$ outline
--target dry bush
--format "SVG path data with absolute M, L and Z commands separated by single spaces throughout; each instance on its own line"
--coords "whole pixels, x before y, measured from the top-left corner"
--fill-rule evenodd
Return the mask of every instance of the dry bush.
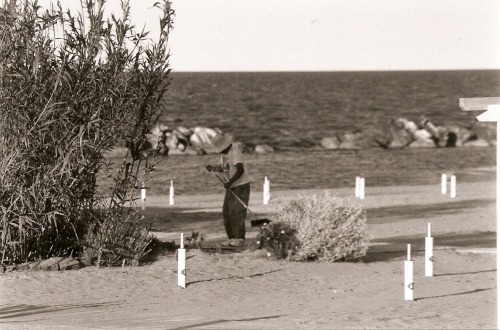
M 296 230 L 296 237 L 299 242 L 298 248 L 288 255 L 288 259 L 300 261 L 307 260 L 320 260 L 329 262 L 340 261 L 350 261 L 366 255 L 369 239 L 367 235 L 366 214 L 360 205 L 349 200 L 333 196 L 327 192 L 321 195 L 303 196 L 286 204 L 278 215 L 277 222 L 281 222 Z

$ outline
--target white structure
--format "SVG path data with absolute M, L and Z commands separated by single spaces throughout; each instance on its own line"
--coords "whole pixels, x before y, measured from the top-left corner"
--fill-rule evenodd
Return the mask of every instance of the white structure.
M 455 198 L 456 196 L 457 186 L 456 181 L 456 177 L 455 175 L 451 175 L 450 178 L 450 196 L 451 198 Z M 441 177 L 441 194 L 447 194 L 447 174 L 442 174 Z
M 359 198 L 360 196 L 360 179 L 361 179 L 358 175 L 355 179 L 355 197 Z
M 497 288 L 500 288 L 500 277 L 498 272 L 500 268 L 500 201 L 498 195 L 500 191 L 500 97 L 487 97 L 485 98 L 460 98 L 459 103 L 462 110 L 467 111 L 487 110 L 487 111 L 476 117 L 480 122 L 496 122 L 497 127 L 496 148 L 496 157 L 497 161 L 496 168 L 496 191 L 497 195 L 496 200 L 496 211 L 497 253 L 496 252 L 497 258 L 496 264 L 497 272 Z M 497 328 L 500 328 L 500 297 L 499 290 L 497 290 Z
M 184 240 L 183 233 L 181 233 L 180 246 L 178 250 L 178 286 L 182 288 L 186 288 L 186 251 L 184 248 Z
M 414 300 L 414 296 L 413 295 L 414 291 L 413 268 L 413 262 L 411 259 L 411 244 L 407 244 L 407 260 L 404 261 L 404 294 L 405 300 Z
M 450 196 L 451 198 L 455 198 L 456 196 L 456 176 L 454 175 L 453 174 L 450 178 Z
M 425 276 L 428 277 L 432 277 L 433 275 L 433 264 L 434 260 L 433 251 L 433 238 L 431 235 L 431 223 L 428 223 L 428 230 L 427 235 L 425 238 Z
M 143 182 L 141 189 L 141 193 L 142 209 L 144 210 L 146 207 L 146 188 L 144 183 Z
M 269 203 L 270 199 L 270 182 L 266 176 L 264 181 L 263 188 L 263 204 L 267 205 Z
M 171 180 L 171 182 L 169 194 L 169 205 L 174 205 L 174 193 L 173 180 Z

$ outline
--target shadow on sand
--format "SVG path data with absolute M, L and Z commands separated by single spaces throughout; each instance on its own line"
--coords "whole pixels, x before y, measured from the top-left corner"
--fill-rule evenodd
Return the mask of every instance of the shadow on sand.
M 108 306 L 117 305 L 121 302 L 110 302 L 108 303 L 82 304 L 68 305 L 47 305 L 49 306 L 41 305 L 20 305 L 8 306 L 0 307 L 0 323 L 7 322 L 17 322 L 9 320 L 12 319 L 28 316 L 51 313 L 76 309 L 96 308 L 100 308 Z
M 371 243 L 379 243 L 369 247 L 367 255 L 360 260 L 364 262 L 377 262 L 398 259 L 404 260 L 406 256 L 407 244 L 412 244 L 412 253 L 415 255 L 423 255 L 424 251 L 425 243 L 424 237 L 420 235 L 418 236 L 402 236 L 372 240 Z M 467 248 L 492 248 L 496 246 L 496 232 L 476 232 L 474 233 L 454 233 L 438 235 L 434 236 L 434 247 Z
M 431 299 L 441 298 L 453 296 L 458 296 L 463 295 L 476 293 L 491 290 L 496 290 L 496 288 L 486 288 L 484 289 L 477 289 L 469 291 L 457 293 L 450 294 L 444 295 L 435 296 L 416 298 L 415 301 L 417 301 Z
M 227 319 L 217 320 L 200 323 L 175 328 L 176 330 L 187 329 L 196 328 L 205 326 L 209 326 L 219 324 L 231 322 L 246 322 L 262 320 L 273 319 L 283 317 L 287 315 L 273 315 L 271 316 L 257 317 L 253 318 L 239 319 Z

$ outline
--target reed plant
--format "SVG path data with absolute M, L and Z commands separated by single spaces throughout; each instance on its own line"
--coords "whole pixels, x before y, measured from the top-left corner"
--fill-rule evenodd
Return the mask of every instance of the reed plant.
M 136 190 L 147 178 L 156 163 L 152 153 L 143 152 L 148 132 L 165 110 L 161 101 L 170 84 L 168 40 L 174 13 L 168 0 L 157 2 L 155 6 L 160 12 L 160 35 L 155 41 L 148 38 L 148 31 L 138 30 L 131 22 L 129 1 L 122 1 L 122 14 L 105 17 L 106 0 L 81 0 L 81 12 L 64 11 L 59 3 L 43 9 L 35 0 L 3 0 L 0 10 L 0 250 L 1 264 L 24 262 L 59 255 L 78 255 L 82 250 L 87 232 L 101 226 L 103 232 L 112 233 L 105 229 L 111 218 L 127 220 L 131 217 L 119 211 L 134 200 Z M 125 141 L 127 148 L 119 173 L 112 173 L 105 156 L 119 141 Z M 115 183 L 108 197 L 98 193 L 98 178 L 102 176 L 112 177 Z

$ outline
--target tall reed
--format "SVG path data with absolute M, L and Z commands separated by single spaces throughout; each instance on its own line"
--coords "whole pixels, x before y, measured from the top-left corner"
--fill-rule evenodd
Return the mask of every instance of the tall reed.
M 47 9 L 40 7 L 36 0 L 4 0 L 0 9 L 0 255 L 2 264 L 22 262 L 64 254 L 74 254 L 81 251 L 84 233 L 89 224 L 102 223 L 133 200 L 134 191 L 154 168 L 155 161 L 151 154 L 142 152 L 147 140 L 146 135 L 165 110 L 161 101 L 170 83 L 168 40 L 173 21 L 174 12 L 168 0 L 157 2 L 155 6 L 161 11 L 159 38 L 151 41 L 147 31 L 137 31 L 131 21 L 129 1 L 122 1 L 122 16 L 104 17 L 105 0 L 81 0 L 82 11 L 74 13 L 63 9 L 59 3 Z M 111 173 L 105 156 L 118 142 L 124 140 L 128 148 L 119 173 Z M 108 200 L 97 192 L 98 177 L 102 175 L 114 177 L 115 185 Z

